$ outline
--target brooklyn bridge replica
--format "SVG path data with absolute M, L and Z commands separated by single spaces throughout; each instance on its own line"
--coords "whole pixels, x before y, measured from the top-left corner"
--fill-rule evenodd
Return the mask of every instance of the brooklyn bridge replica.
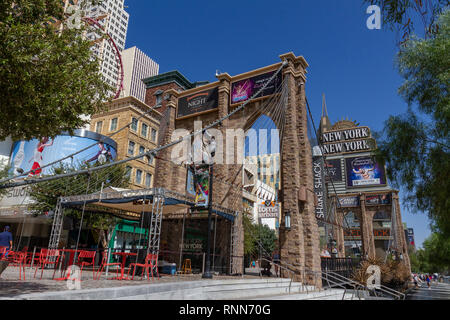
M 198 239 L 207 239 L 207 255 L 211 254 L 212 259 L 206 258 L 207 269 L 233 275 L 242 275 L 245 269 L 244 260 L 243 193 L 244 140 L 238 137 L 229 137 L 230 130 L 247 132 L 259 117 L 264 115 L 272 119 L 279 131 L 280 145 L 280 186 L 277 198 L 280 209 L 279 240 L 281 273 L 284 278 L 294 275 L 294 279 L 318 287 L 322 286 L 321 271 L 321 246 L 319 226 L 335 226 L 331 233 L 337 242 L 340 257 L 344 257 L 344 215 L 348 210 L 334 200 L 334 208 L 329 209 L 324 216 L 318 218 L 316 211 L 318 204 L 314 181 L 312 144 L 308 135 L 308 118 L 310 114 L 305 93 L 308 64 L 305 59 L 290 52 L 279 57 L 280 62 L 235 76 L 224 73 L 216 75 L 218 81 L 188 88 L 184 85 L 182 77 L 172 73 L 161 86 L 148 87 L 147 94 L 158 91 L 164 97 L 157 109 L 162 115 L 157 148 L 140 156 L 156 156 L 156 167 L 153 188 L 133 190 L 112 188 L 100 189 L 94 193 L 59 198 L 55 213 L 49 247 L 55 249 L 60 247 L 64 210 L 75 209 L 87 213 L 109 213 L 128 220 L 138 221 L 141 226 L 148 229 L 148 237 L 145 241 L 144 251 L 159 255 L 159 259 L 176 263 L 179 270 L 184 262 L 183 250 L 188 251 L 198 245 Z M 365 210 L 368 194 L 360 195 L 356 189 L 350 196 L 359 197 L 357 214 L 360 218 L 363 243 L 361 256 L 375 255 L 370 215 L 376 214 L 374 210 Z M 210 162 L 196 163 L 190 146 L 196 145 L 196 141 L 200 141 L 199 145 L 205 146 L 205 142 L 215 141 L 215 154 L 209 152 Z M 388 205 L 396 208 L 397 245 L 406 258 L 404 239 L 401 235 L 397 193 L 385 190 L 382 194 L 391 194 L 392 203 Z M 210 182 L 200 185 L 208 189 L 199 193 L 197 176 L 202 174 Z M 323 146 L 329 150 L 329 145 L 319 139 L 321 151 L 319 155 L 324 162 L 329 155 L 323 151 Z M 322 132 L 348 129 L 321 126 Z M 329 198 L 338 197 L 341 193 L 335 192 Z M 203 202 L 198 202 L 203 195 Z

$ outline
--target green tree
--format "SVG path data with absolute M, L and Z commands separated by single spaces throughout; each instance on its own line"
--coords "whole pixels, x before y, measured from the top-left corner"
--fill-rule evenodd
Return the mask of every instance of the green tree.
M 82 37 L 88 26 L 82 23 L 80 28 L 69 27 L 61 0 L 0 0 L 0 91 L 2 95 L 0 106 L 2 113 L 0 120 L 0 141 L 9 136 L 14 140 L 26 140 L 48 136 L 55 136 L 64 131 L 70 131 L 83 126 L 89 122 L 80 116 L 90 115 L 102 110 L 110 95 L 112 88 L 102 80 L 99 70 L 100 66 L 98 60 L 91 53 L 92 42 Z M 88 0 L 95 3 L 99 0 Z
M 439 18 L 437 22 L 439 32 L 427 39 L 412 38 L 406 42 L 399 52 L 397 62 L 400 73 L 404 79 L 404 83 L 398 91 L 409 105 L 406 115 L 390 116 L 379 139 L 379 157 L 386 162 L 388 175 L 395 186 L 403 186 L 406 192 L 406 204 L 414 211 L 420 211 L 428 213 L 436 228 L 446 236 L 450 236 L 450 202 L 448 198 L 450 191 L 450 138 L 449 134 L 450 112 L 450 101 L 448 97 L 450 86 L 450 20 L 450 11 L 446 10 Z
M 248 212 L 243 215 L 244 239 L 244 254 L 252 256 L 258 256 L 261 248 L 261 253 L 262 257 L 270 258 L 276 246 L 277 238 L 275 231 L 270 229 L 267 225 L 255 224 L 251 216 L 251 212 Z
M 435 20 L 450 3 L 450 0 L 363 0 L 367 4 L 376 5 L 380 7 L 383 24 L 392 30 L 400 32 L 402 37 L 400 43 L 407 41 L 412 33 L 417 30 L 415 21 L 420 23 L 426 36 L 435 34 L 438 30 L 435 23 Z
M 126 188 L 129 184 L 129 178 L 126 167 L 122 165 L 117 165 L 103 169 L 93 172 L 89 175 L 85 174 L 62 178 L 31 185 L 30 190 L 30 197 L 35 201 L 28 207 L 36 214 L 40 214 L 54 210 L 60 197 L 89 194 L 111 187 Z M 109 214 L 94 213 L 96 214 L 85 214 L 84 219 L 90 229 L 95 229 L 99 231 L 99 236 L 103 242 L 105 248 L 107 244 L 107 237 L 119 219 Z M 81 169 L 86 169 L 86 164 L 79 167 L 72 167 L 65 164 L 61 164 L 54 168 L 52 174 L 60 174 L 77 171 Z M 65 209 L 64 214 L 77 220 L 80 221 L 82 217 L 82 211 L 73 209 Z

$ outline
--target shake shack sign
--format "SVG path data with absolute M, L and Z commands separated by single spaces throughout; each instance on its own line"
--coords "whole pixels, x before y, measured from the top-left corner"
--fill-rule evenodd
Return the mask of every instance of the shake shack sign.
M 371 138 L 370 129 L 367 127 L 358 127 L 344 130 L 335 131 L 331 131 L 323 133 L 321 137 L 323 145 L 323 153 L 326 155 L 330 154 L 347 153 L 369 151 L 375 149 L 375 142 L 373 138 Z
M 179 98 L 178 102 L 177 117 L 178 118 L 184 117 L 212 110 L 218 107 L 218 87 L 212 89 L 193 94 L 185 97 Z

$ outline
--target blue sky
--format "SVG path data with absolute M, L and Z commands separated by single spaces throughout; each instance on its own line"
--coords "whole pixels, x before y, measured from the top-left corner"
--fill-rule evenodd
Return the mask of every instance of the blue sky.
M 321 114 L 322 92 L 326 95 L 329 116 L 332 122 L 348 117 L 376 131 L 382 130 L 384 121 L 390 116 L 406 112 L 407 105 L 396 92 L 402 81 L 395 67 L 394 60 L 397 50 L 395 33 L 382 26 L 381 30 L 370 30 L 365 26 L 369 15 L 365 13 L 367 6 L 359 0 L 317 0 L 239 1 L 183 0 L 163 1 L 125 0 L 130 19 L 126 47 L 137 46 L 160 64 L 160 73 L 177 69 L 191 81 L 215 81 L 216 70 L 234 75 L 274 63 L 279 62 L 279 55 L 291 51 L 298 55 L 303 55 L 309 64 L 306 87 L 307 96 L 317 125 Z M 425 214 L 411 214 L 403 207 L 403 221 L 415 229 L 416 245 L 420 246 L 430 232 Z

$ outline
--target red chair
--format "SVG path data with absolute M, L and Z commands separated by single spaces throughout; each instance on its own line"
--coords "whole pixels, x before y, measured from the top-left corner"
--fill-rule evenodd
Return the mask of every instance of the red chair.
M 78 257 L 77 261 L 77 265 L 81 266 L 80 279 L 82 278 L 82 273 L 84 265 L 85 266 L 92 266 L 93 270 L 93 278 L 95 281 L 95 267 L 94 269 L 95 261 L 96 251 L 81 251 L 79 256 Z M 88 259 L 88 261 L 82 261 L 82 259 Z
M 150 280 L 149 269 L 151 270 L 151 276 L 153 281 L 153 269 L 156 268 L 156 272 L 159 279 L 159 275 L 157 263 L 158 261 L 158 255 L 156 254 L 148 254 L 145 259 L 144 264 L 134 263 L 130 263 L 130 268 L 127 275 L 127 279 L 129 279 L 129 274 L 132 268 L 133 268 L 133 275 L 131 280 L 134 280 L 135 270 L 136 272 L 136 267 L 140 267 L 143 268 L 141 276 L 141 280 L 142 280 L 144 273 L 145 272 L 146 272 L 148 280 Z
M 22 272 L 22 268 L 23 270 L 23 280 L 25 280 L 25 273 L 26 257 L 26 253 L 21 252 L 17 252 L 10 261 L 12 267 L 13 266 L 18 266 L 19 268 L 19 276 L 20 280 L 22 280 L 22 276 L 21 278 Z
M 102 254 L 102 259 L 101 266 L 97 274 L 97 280 L 99 280 L 102 272 L 103 272 L 104 268 L 108 266 L 116 266 L 120 267 L 117 269 L 117 276 L 119 273 L 120 270 L 121 272 L 121 263 L 109 263 L 108 260 L 108 253 L 107 251 L 103 251 Z
M 39 263 L 37 267 L 36 268 L 34 278 L 36 277 L 36 274 L 39 267 L 41 267 L 41 278 L 39 279 L 42 279 L 43 271 L 46 265 L 54 265 L 54 271 L 52 279 L 54 279 L 55 274 L 61 257 L 59 250 L 55 249 L 41 249 L 41 251 L 39 257 Z
M 0 247 L 0 261 L 4 261 L 7 260 L 7 256 L 6 256 L 8 249 L 7 247 Z

